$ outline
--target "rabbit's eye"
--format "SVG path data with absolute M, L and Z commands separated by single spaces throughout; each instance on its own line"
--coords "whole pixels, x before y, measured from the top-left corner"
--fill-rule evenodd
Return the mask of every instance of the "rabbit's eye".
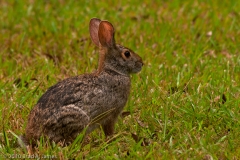
M 125 51 L 124 54 L 126 58 L 129 58 L 130 56 L 130 52 L 129 51 Z

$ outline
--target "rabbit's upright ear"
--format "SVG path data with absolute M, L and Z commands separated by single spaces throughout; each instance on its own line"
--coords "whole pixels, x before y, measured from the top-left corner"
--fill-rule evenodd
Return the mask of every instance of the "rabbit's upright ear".
M 114 33 L 114 28 L 112 24 L 110 22 L 106 21 L 101 21 L 99 25 L 98 35 L 100 44 L 105 47 L 111 47 L 115 44 Z
M 99 45 L 99 39 L 98 35 L 99 25 L 101 21 L 100 19 L 96 18 L 92 18 L 90 21 L 89 26 L 89 30 L 91 38 L 95 45 L 97 45 L 99 48 L 100 43 Z

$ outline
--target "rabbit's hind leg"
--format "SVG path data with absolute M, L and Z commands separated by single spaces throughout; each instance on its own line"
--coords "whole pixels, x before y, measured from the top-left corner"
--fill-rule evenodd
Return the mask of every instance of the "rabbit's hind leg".
M 82 109 L 77 106 L 73 104 L 65 106 L 64 106 L 57 112 L 53 115 L 51 116 L 52 120 L 50 119 L 47 121 L 52 122 L 47 125 L 45 125 L 45 133 L 49 138 L 51 140 L 57 143 L 59 142 L 70 143 L 74 140 L 81 131 L 87 126 L 90 121 L 90 119 L 88 115 Z

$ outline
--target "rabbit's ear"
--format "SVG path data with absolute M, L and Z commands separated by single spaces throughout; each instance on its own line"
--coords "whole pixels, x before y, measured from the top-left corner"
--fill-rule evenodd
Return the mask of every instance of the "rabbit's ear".
M 100 43 L 99 45 L 99 40 L 98 35 L 99 25 L 101 21 L 100 19 L 96 18 L 92 18 L 90 21 L 89 26 L 89 30 L 91 38 L 95 45 L 97 45 L 99 48 Z
M 110 22 L 106 21 L 101 21 L 99 26 L 98 35 L 100 44 L 104 47 L 111 47 L 115 44 L 114 35 L 114 28 L 112 24 Z

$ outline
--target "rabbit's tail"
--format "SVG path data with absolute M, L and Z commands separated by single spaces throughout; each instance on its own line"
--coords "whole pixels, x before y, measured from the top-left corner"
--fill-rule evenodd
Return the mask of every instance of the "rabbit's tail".
M 28 144 L 29 145 L 27 140 L 25 136 L 26 135 L 20 135 L 18 139 L 18 143 L 22 148 L 27 149 Z

